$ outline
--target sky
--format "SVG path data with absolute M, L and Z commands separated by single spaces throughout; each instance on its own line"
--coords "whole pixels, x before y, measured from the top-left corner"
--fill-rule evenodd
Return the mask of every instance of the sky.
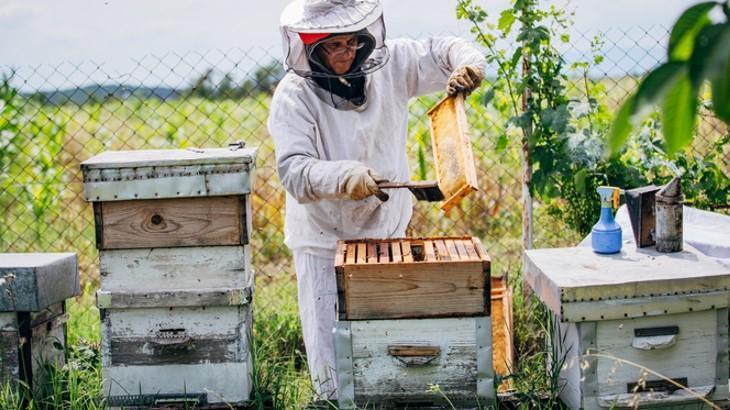
M 161 56 L 173 53 L 180 55 L 192 52 L 206 53 L 210 50 L 249 49 L 265 50 L 268 55 L 280 54 L 278 19 L 288 0 L 14 0 L 0 0 L 0 69 L 12 67 L 28 70 L 41 65 L 74 64 L 102 64 L 105 72 L 113 72 L 121 78 L 130 73 L 142 57 L 148 55 Z M 646 27 L 657 25 L 670 26 L 689 2 L 685 0 L 575 0 L 571 2 L 548 0 L 558 6 L 576 11 L 574 29 L 581 32 L 611 28 Z M 384 0 L 384 13 L 389 37 L 404 35 L 418 37 L 433 33 L 456 33 L 468 36 L 468 22 L 457 22 L 455 15 L 456 0 Z M 508 0 L 473 0 L 495 16 L 508 4 Z M 40 75 L 30 81 L 34 87 L 40 87 Z

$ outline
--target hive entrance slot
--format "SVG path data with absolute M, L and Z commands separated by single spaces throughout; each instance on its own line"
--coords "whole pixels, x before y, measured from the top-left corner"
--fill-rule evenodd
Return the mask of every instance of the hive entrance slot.
M 411 251 L 413 259 L 416 262 L 421 262 L 425 260 L 425 253 L 424 246 L 423 242 L 415 242 L 411 243 Z

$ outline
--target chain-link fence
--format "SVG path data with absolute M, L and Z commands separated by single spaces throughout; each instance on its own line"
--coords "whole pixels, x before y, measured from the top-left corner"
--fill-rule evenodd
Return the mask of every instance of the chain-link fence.
M 266 49 L 217 51 L 144 57 L 133 61 L 125 73 L 89 62 L 0 69 L 10 78 L 0 93 L 0 162 L 3 170 L 0 180 L 0 252 L 71 251 L 78 253 L 83 286 L 88 293 L 98 287 L 98 267 L 92 206 L 83 201 L 80 162 L 105 150 L 160 149 L 187 147 L 220 147 L 238 139 L 259 148 L 256 184 L 253 195 L 254 262 L 257 278 L 257 304 L 276 308 L 295 299 L 294 275 L 288 251 L 283 244 L 284 192 L 276 172 L 273 144 L 265 126 L 272 90 L 283 73 L 279 63 L 279 46 Z M 430 203 L 417 203 L 408 235 L 473 235 L 481 238 L 493 257 L 495 273 L 519 273 L 521 248 L 521 188 L 519 139 L 511 140 L 506 148 L 498 148 L 498 136 L 506 134 L 505 118 L 482 104 L 480 92 L 469 97 L 471 132 L 480 189 L 447 216 Z M 636 87 L 641 75 L 662 61 L 669 31 L 663 27 L 615 29 L 602 33 L 580 33 L 561 49 L 567 62 L 592 61 L 596 36 L 600 37 L 602 59 L 585 74 L 603 87 L 609 110 L 615 111 L 619 103 Z M 414 100 L 411 104 L 409 151 L 414 180 L 432 177 L 429 129 L 425 113 L 439 98 L 438 94 Z M 567 228 L 560 218 L 535 206 L 535 247 L 575 244 L 582 235 Z M 698 143 L 705 146 L 728 132 L 712 118 L 704 118 L 698 129 Z M 568 89 L 580 99 L 584 97 L 578 76 Z M 728 173 L 730 152 L 719 159 Z

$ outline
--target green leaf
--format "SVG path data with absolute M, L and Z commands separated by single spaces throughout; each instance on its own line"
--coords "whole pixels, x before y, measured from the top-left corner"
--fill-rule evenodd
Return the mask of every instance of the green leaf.
M 718 118 L 722 119 L 726 124 L 730 125 L 730 58 L 729 56 L 725 63 L 724 70 L 721 72 L 711 80 L 712 90 L 713 109 Z
M 500 17 L 498 21 L 498 29 L 504 33 L 507 33 L 511 31 L 511 28 L 516 18 L 512 10 L 510 9 L 506 9 L 501 12 Z
M 634 110 L 631 114 L 642 120 L 667 93 L 686 70 L 686 64 L 681 62 L 669 62 L 660 66 L 651 72 L 642 82 L 639 86 L 636 95 Z
M 498 154 L 504 152 L 507 147 L 509 142 L 508 138 L 505 134 L 501 134 L 498 138 L 495 148 Z
M 639 86 L 637 92 L 626 101 L 619 110 L 614 120 L 609 135 L 608 148 L 611 156 L 616 155 L 627 139 L 632 129 L 642 121 L 675 85 L 680 78 L 687 76 L 687 64 L 680 62 L 669 62 L 662 65 L 650 73 Z
M 490 87 L 482 96 L 482 103 L 484 106 L 488 106 L 495 96 L 495 89 L 494 87 Z
M 710 23 L 709 11 L 719 4 L 713 1 L 698 4 L 689 8 L 682 14 L 674 25 L 671 32 L 668 49 L 668 56 L 670 61 L 686 61 L 692 54 L 696 36 L 703 27 Z
M 669 91 L 664 100 L 662 108 L 662 126 L 665 138 L 667 153 L 671 156 L 689 143 L 693 137 L 697 105 L 698 90 L 693 86 L 691 81 L 687 72 L 685 72 Z
M 715 77 L 723 71 L 725 63 L 730 56 L 730 23 L 716 24 L 704 27 L 697 36 L 696 41 L 695 49 L 691 57 L 689 67 L 689 73 L 693 86 L 699 88 L 706 79 L 710 79 Z
M 633 94 L 625 101 L 619 110 L 611 126 L 611 129 L 609 135 L 608 147 L 611 156 L 616 155 L 627 139 L 633 127 L 632 122 L 632 114 L 634 110 L 635 101 L 635 97 Z
M 586 190 L 586 178 L 588 173 L 588 169 L 581 169 L 574 175 L 573 180 L 576 190 L 577 194 L 585 194 Z

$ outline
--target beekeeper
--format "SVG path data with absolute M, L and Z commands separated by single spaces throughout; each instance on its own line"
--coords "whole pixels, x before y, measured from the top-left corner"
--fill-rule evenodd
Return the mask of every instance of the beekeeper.
M 293 252 L 298 282 L 298 297 L 309 370 L 319 399 L 335 399 L 337 387 L 333 330 L 337 295 L 334 262 L 336 243 L 338 239 L 403 237 L 412 213 L 412 199 L 408 190 L 390 190 L 387 202 L 378 186 L 380 180 L 409 181 L 409 171 L 406 150 L 409 98 L 446 89 L 450 94 L 470 92 L 479 86 L 484 77 L 485 59 L 469 42 L 453 37 L 435 38 L 424 41 L 400 39 L 386 42 L 381 1 L 377 0 L 297 0 L 288 5 L 281 15 L 281 29 L 287 73 L 278 86 L 271 101 L 268 128 L 274 140 L 278 172 L 286 191 L 285 243 Z

